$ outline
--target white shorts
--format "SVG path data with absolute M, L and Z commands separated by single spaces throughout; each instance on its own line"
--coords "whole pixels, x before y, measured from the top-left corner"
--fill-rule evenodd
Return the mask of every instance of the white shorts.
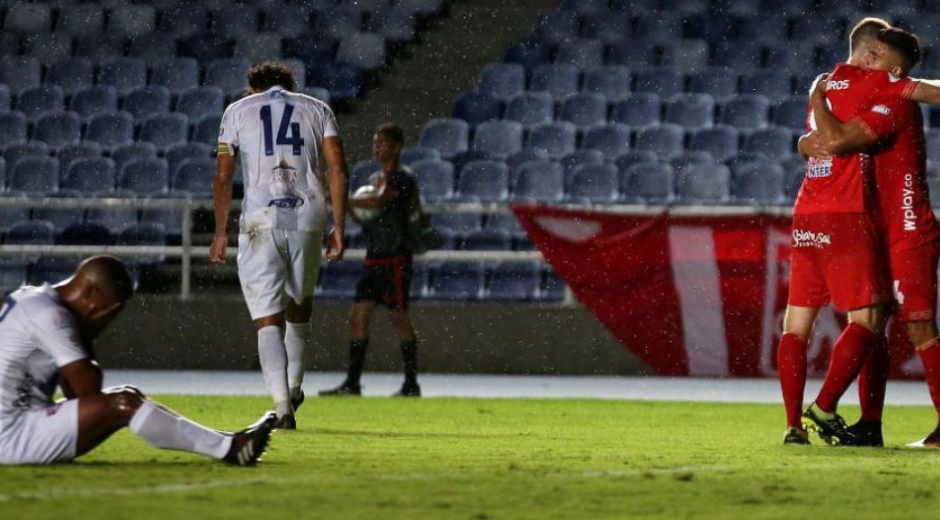
M 78 415 L 79 403 L 78 399 L 71 399 L 44 409 L 34 409 L 17 414 L 7 426 L 0 433 L 0 464 L 48 464 L 70 461 L 75 458 L 78 438 Z
M 241 287 L 252 319 L 256 320 L 284 311 L 289 299 L 300 305 L 305 298 L 313 296 L 320 269 L 323 234 L 319 232 L 276 230 L 258 230 L 251 234 L 239 233 L 237 264 Z

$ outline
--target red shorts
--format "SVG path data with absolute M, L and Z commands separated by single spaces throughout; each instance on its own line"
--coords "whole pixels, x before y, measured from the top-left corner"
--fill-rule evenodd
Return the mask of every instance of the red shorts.
M 938 287 L 938 262 L 940 262 L 940 240 L 934 240 L 920 247 L 890 252 L 890 270 L 895 301 L 897 306 L 895 318 L 902 322 L 923 321 L 934 320 L 936 310 Z
M 867 307 L 887 300 L 887 273 L 881 240 L 873 220 L 867 214 L 853 213 L 818 213 L 793 216 L 790 275 L 788 305 L 807 307 L 823 307 L 831 301 L 838 311 L 847 311 Z

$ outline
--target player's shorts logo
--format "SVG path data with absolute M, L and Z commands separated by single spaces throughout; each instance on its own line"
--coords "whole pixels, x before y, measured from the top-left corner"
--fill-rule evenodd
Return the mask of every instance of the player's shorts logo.
M 295 209 L 303 205 L 304 203 L 303 199 L 295 197 L 287 197 L 285 198 L 274 199 L 269 202 L 268 207 L 274 207 L 284 209 Z
M 793 241 L 793 247 L 798 248 L 813 247 L 818 249 L 822 249 L 826 246 L 831 245 L 831 236 L 827 234 L 812 232 L 814 231 L 794 229 L 792 233 Z

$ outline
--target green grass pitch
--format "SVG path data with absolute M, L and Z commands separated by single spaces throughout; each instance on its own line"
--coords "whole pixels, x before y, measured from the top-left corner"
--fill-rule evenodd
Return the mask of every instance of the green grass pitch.
M 940 507 L 940 451 L 904 449 L 903 444 L 925 435 L 937 421 L 932 410 L 924 407 L 888 407 L 885 418 L 886 449 L 782 445 L 782 408 L 778 405 L 681 403 L 585 400 L 310 398 L 298 414 L 298 431 L 276 433 L 262 464 L 255 468 L 236 468 L 198 456 L 154 449 L 125 431 L 74 464 L 45 467 L 0 467 L 0 518 L 194 518 L 295 519 L 450 518 L 467 520 L 570 518 L 826 518 L 935 518 Z M 269 405 L 267 397 L 161 396 L 159 401 L 209 426 L 232 429 L 253 421 Z M 845 408 L 851 420 L 858 410 Z

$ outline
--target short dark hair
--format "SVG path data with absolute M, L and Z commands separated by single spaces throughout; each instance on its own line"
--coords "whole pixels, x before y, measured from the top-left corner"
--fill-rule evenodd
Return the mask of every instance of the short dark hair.
M 134 291 L 134 285 L 131 276 L 120 259 L 111 255 L 98 255 L 85 259 L 79 266 L 75 274 L 81 274 L 96 282 L 101 287 L 109 291 L 121 300 L 132 298 Z
M 850 54 L 854 54 L 857 49 L 864 45 L 869 45 L 877 39 L 880 31 L 890 27 L 889 23 L 882 19 L 874 17 L 866 17 L 857 23 L 850 33 Z
M 880 31 L 877 38 L 881 42 L 888 46 L 900 56 L 902 60 L 902 67 L 906 73 L 919 63 L 922 53 L 922 48 L 919 38 L 913 34 L 898 28 L 890 27 Z
M 405 141 L 404 133 L 401 127 L 391 122 L 387 122 L 378 126 L 375 133 L 384 135 L 395 142 L 399 145 L 404 145 Z
M 288 66 L 280 62 L 272 62 L 264 62 L 251 68 L 247 74 L 248 83 L 250 88 L 256 91 L 264 91 L 276 86 L 280 86 L 289 91 L 295 91 L 296 85 L 293 74 L 293 70 Z

